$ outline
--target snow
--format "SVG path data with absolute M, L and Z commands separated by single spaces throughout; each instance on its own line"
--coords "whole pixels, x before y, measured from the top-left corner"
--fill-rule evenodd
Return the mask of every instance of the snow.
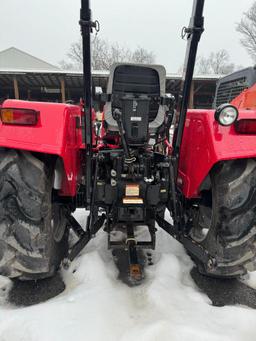
M 193 265 L 182 246 L 162 231 L 157 231 L 157 246 L 154 256 L 154 265 L 146 268 L 146 278 L 142 285 L 135 287 L 129 287 L 118 279 L 118 273 L 111 254 L 107 249 L 106 235 L 102 230 L 90 243 L 82 255 L 73 262 L 68 270 L 63 270 L 62 274 L 66 285 L 65 291 L 58 296 L 44 303 L 24 308 L 12 306 L 3 300 L 11 286 L 9 279 L 1 277 L 0 282 L 1 301 L 0 310 L 0 341 L 111 341 L 174 341 L 191 340 L 204 341 L 255 340 L 256 310 L 241 306 L 227 307 L 213 307 L 207 296 L 199 291 L 190 276 L 190 271 Z M 80 210 L 75 217 L 84 225 L 86 218 Z M 249 281 L 251 286 L 256 286 L 256 277 L 254 273 Z

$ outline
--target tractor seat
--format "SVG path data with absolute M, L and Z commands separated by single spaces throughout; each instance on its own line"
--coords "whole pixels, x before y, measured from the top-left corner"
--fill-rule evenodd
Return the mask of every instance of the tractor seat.
M 130 143 L 139 144 L 147 142 L 148 136 L 155 134 L 160 127 L 164 124 L 167 108 L 164 103 L 165 93 L 165 84 L 166 72 L 164 67 L 159 65 L 129 64 L 115 64 L 111 67 L 107 91 L 107 96 L 108 100 L 104 107 L 104 115 L 107 131 L 112 132 L 119 132 L 119 127 L 114 113 L 117 108 L 122 112 L 122 118 L 126 132 Z

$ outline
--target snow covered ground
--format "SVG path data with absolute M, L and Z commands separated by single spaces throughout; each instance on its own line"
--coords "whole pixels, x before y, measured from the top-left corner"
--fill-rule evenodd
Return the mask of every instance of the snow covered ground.
M 190 276 L 190 271 L 193 265 L 181 246 L 161 230 L 157 234 L 157 247 L 154 257 L 154 265 L 146 268 L 146 278 L 144 283 L 137 287 L 129 287 L 117 279 L 118 272 L 113 262 L 112 256 L 106 245 L 106 234 L 102 232 L 89 244 L 82 256 L 75 260 L 68 271 L 63 271 L 63 277 L 66 284 L 66 290 L 58 296 L 44 303 L 24 308 L 19 308 L 11 306 L 4 301 L 4 295 L 8 290 L 2 293 L 2 302 L 0 306 L 0 341 L 103 341 L 173 341 L 177 340 L 218 341 L 255 340 L 256 310 L 240 306 L 218 308 L 212 306 L 207 296 L 199 291 Z M 10 282 L 2 277 L 0 283 L 0 288 L 10 287 Z M 78 211 L 77 218 L 83 224 L 85 219 Z M 255 280 L 251 278 L 251 285 L 255 284 Z

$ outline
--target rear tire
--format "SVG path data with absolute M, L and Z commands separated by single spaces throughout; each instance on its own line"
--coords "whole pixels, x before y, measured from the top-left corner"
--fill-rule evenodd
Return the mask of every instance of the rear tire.
M 20 151 L 4 149 L 0 149 L 0 274 L 12 278 L 17 278 L 25 280 L 44 278 L 52 276 L 58 268 L 68 249 L 68 234 L 66 226 L 63 226 L 62 236 L 58 231 L 58 238 L 55 238 L 55 234 L 56 227 L 60 232 L 60 224 L 67 224 L 65 219 L 59 220 L 63 215 L 61 206 L 55 207 L 52 202 L 53 167 L 41 161 L 29 153 Z
M 242 275 L 248 271 L 252 271 L 256 269 L 256 162 L 252 159 L 242 159 L 240 160 L 226 161 L 214 167 L 210 175 L 211 185 L 210 189 L 202 192 L 202 200 L 193 223 L 194 225 L 190 233 L 191 237 L 205 248 L 215 258 L 217 262 L 216 266 L 210 266 L 194 259 L 198 266 L 200 272 L 207 275 L 219 277 L 234 277 Z

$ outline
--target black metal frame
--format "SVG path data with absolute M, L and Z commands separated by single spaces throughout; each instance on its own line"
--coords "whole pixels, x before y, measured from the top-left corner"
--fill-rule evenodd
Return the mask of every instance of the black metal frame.
M 130 270 L 135 271 L 137 275 L 140 275 L 138 268 L 136 250 L 138 248 L 155 248 L 155 228 L 148 226 L 151 237 L 151 241 L 147 242 L 136 242 L 134 238 L 134 227 L 131 222 L 127 224 L 127 239 L 125 243 L 115 242 L 110 240 L 110 234 L 108 218 L 105 214 L 99 215 L 95 214 L 94 201 L 94 188 L 96 183 L 98 164 L 98 159 L 93 159 L 92 146 L 92 103 L 91 60 L 91 44 L 90 35 L 93 28 L 97 29 L 98 23 L 91 21 L 91 12 L 89 4 L 89 0 L 81 0 L 82 5 L 81 10 L 81 18 L 80 22 L 83 41 L 83 59 L 84 81 L 84 96 L 85 100 L 84 109 L 84 113 L 85 117 L 83 129 L 85 133 L 86 153 L 86 207 L 91 209 L 87 224 L 86 232 L 73 217 L 67 217 L 69 225 L 74 231 L 79 239 L 75 245 L 71 248 L 68 258 L 71 261 L 75 258 L 90 240 L 106 222 L 106 230 L 109 234 L 108 245 L 112 248 L 126 248 L 129 252 L 130 265 L 134 267 Z M 179 191 L 177 185 L 177 179 L 180 150 L 188 105 L 195 63 L 198 45 L 201 35 L 204 30 L 204 19 L 203 14 L 204 0 L 194 0 L 191 20 L 188 28 L 183 28 L 183 38 L 187 35 L 187 51 L 185 61 L 182 96 L 179 119 L 174 141 L 174 151 L 170 159 L 170 204 L 168 208 L 172 213 L 173 217 L 173 225 L 169 223 L 157 214 L 155 214 L 155 219 L 159 226 L 176 239 L 186 246 L 190 253 L 203 263 L 210 267 L 214 266 L 216 262 L 214 258 L 199 244 L 186 235 L 185 228 L 183 205 L 183 197 Z M 95 167 L 95 172 L 93 172 L 93 164 Z
M 198 46 L 201 36 L 204 30 L 204 19 L 203 14 L 204 4 L 205 0 L 194 0 L 192 12 L 192 16 L 188 28 L 184 27 L 182 31 L 182 38 L 186 38 L 184 37 L 187 36 L 187 47 L 182 83 L 183 85 L 182 94 L 179 112 L 180 112 L 177 130 L 175 135 L 174 146 L 174 151 L 173 155 L 175 159 L 175 181 L 177 177 L 180 152 L 181 145 L 188 106 L 193 76 Z
M 156 221 L 161 228 L 170 235 L 181 243 L 188 250 L 191 255 L 204 264 L 210 269 L 217 265 L 216 259 L 211 255 L 209 253 L 203 246 L 196 242 L 192 239 L 185 233 L 179 229 L 174 225 L 169 223 L 163 218 L 158 215 L 156 217 Z
M 188 28 L 184 27 L 182 33 L 183 38 L 187 35 L 187 48 L 184 68 L 182 96 L 180 108 L 179 120 L 174 142 L 174 152 L 173 154 L 175 166 L 175 183 L 177 176 L 180 150 L 183 134 L 191 87 L 197 52 L 199 42 L 204 29 L 204 21 L 203 12 L 205 0 L 194 0 L 193 5 L 192 14 Z M 90 206 L 92 193 L 92 111 L 92 87 L 91 64 L 91 40 L 90 35 L 94 27 L 96 30 L 98 26 L 97 21 L 93 22 L 91 18 L 90 0 L 81 0 L 81 5 L 80 20 L 83 48 L 83 61 L 84 83 L 84 97 L 85 101 L 84 106 L 85 124 L 84 129 L 85 133 L 86 153 L 86 203 L 88 208 Z
M 79 23 L 81 27 L 82 41 L 83 60 L 84 100 L 84 114 L 83 127 L 85 139 L 86 151 L 86 169 L 85 173 L 86 181 L 86 204 L 88 208 L 91 202 L 92 190 L 92 86 L 91 63 L 91 33 L 93 30 L 93 28 L 97 29 L 97 21 L 92 22 L 91 17 L 90 0 L 81 0 L 80 20 Z
M 135 225 L 131 223 L 127 223 L 126 226 L 129 227 L 129 230 L 127 230 L 127 238 L 124 242 L 116 241 L 112 241 L 111 239 L 111 235 L 109 232 L 108 237 L 108 248 L 111 249 L 122 249 L 127 247 L 129 239 L 131 239 L 132 230 L 134 230 Z M 136 244 L 136 248 L 139 249 L 155 249 L 155 239 L 156 241 L 155 234 L 156 230 L 155 227 L 148 225 L 147 225 L 151 240 L 149 241 L 137 241 Z

